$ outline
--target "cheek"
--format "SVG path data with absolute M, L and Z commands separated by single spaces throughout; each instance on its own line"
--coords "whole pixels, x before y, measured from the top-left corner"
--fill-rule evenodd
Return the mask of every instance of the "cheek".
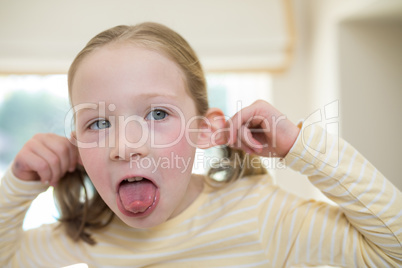
M 164 168 L 164 173 L 169 174 L 173 177 L 179 177 L 185 174 L 191 173 L 196 147 L 192 145 L 187 136 L 186 133 L 182 133 L 176 129 L 172 129 L 168 131 L 159 132 L 155 132 L 155 137 L 160 137 L 157 139 L 159 142 L 159 146 L 155 146 L 154 149 L 155 157 L 161 160 L 162 163 L 164 160 L 169 159 L 169 165 L 165 166 L 169 168 Z
M 195 149 L 188 137 L 186 137 L 185 133 L 178 133 L 174 131 L 170 132 L 155 133 L 156 142 L 151 145 L 157 152 L 158 150 L 160 157 L 162 153 L 164 155 L 169 155 L 173 154 L 178 156 L 187 157 L 193 156 L 191 154 Z
M 178 150 L 186 149 L 188 147 L 195 147 L 188 136 L 185 126 L 178 124 L 173 124 L 156 126 L 152 131 L 150 137 L 151 143 L 151 147 L 155 149 L 169 149 L 175 153 L 180 153 Z
M 80 158 L 82 159 L 83 164 L 86 169 L 91 169 L 91 167 L 95 165 L 98 160 L 99 159 L 96 159 L 99 155 L 97 148 L 83 148 L 79 149 Z
M 102 188 L 101 190 L 99 186 L 106 185 L 104 182 L 106 177 L 105 176 L 105 171 L 104 169 L 100 169 L 99 166 L 105 166 L 104 160 L 103 160 L 101 152 L 95 148 L 91 149 L 80 149 L 79 153 L 82 161 L 82 163 L 89 177 L 98 191 L 98 192 L 102 193 Z
M 183 147 L 180 149 L 187 149 L 187 147 L 197 147 L 198 131 L 198 125 L 197 121 L 193 120 L 189 122 L 189 118 L 184 118 L 187 123 L 183 123 L 180 119 L 176 119 L 170 123 L 167 124 L 155 125 L 151 127 L 150 134 L 151 145 L 154 148 L 173 148 L 181 146 Z

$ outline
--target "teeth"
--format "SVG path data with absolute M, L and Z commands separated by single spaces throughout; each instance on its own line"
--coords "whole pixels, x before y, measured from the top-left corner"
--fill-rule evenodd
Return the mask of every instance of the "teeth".
M 129 182 L 134 182 L 143 180 L 143 178 L 141 177 L 132 177 L 134 178 L 129 178 L 125 180 Z

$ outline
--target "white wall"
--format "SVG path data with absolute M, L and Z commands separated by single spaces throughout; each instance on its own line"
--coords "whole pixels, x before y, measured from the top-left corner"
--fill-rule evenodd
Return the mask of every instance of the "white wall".
M 293 6 L 296 31 L 296 42 L 295 46 L 294 57 L 290 67 L 285 73 L 273 75 L 273 98 L 275 106 L 287 116 L 291 120 L 295 123 L 311 114 L 314 110 L 313 103 L 313 91 L 311 78 L 313 51 L 312 49 L 315 38 L 313 17 L 315 13 L 314 5 L 314 1 L 292 1 Z M 277 183 L 283 188 L 299 196 L 306 198 L 325 199 L 325 197 L 315 188 L 310 184 L 306 177 L 299 174 L 289 169 L 275 169 L 274 174 Z
M 402 158 L 397 155 L 402 148 L 398 135 L 401 129 L 399 118 L 402 114 L 402 68 L 401 64 L 402 44 L 400 23 L 395 23 L 395 19 L 402 18 L 402 2 L 393 0 L 353 0 L 349 1 L 331 0 L 307 0 L 301 1 L 293 0 L 297 37 L 294 59 L 290 68 L 286 73 L 274 76 L 273 82 L 274 100 L 276 106 L 294 122 L 307 117 L 315 111 L 334 101 L 339 101 L 339 134 L 358 149 L 402 190 L 401 181 L 397 176 L 398 160 Z M 279 185 L 298 195 L 308 198 L 325 199 L 304 177 L 289 170 L 276 170 L 275 174 Z M 385 25 L 378 22 L 382 20 L 393 22 Z M 375 119 L 375 126 L 371 120 Z M 364 19 L 365 23 L 360 22 Z
M 402 191 L 402 183 L 400 167 L 402 147 L 402 141 L 401 137 L 402 127 L 402 21 L 386 21 L 380 20 L 370 21 L 362 20 L 345 22 L 341 25 L 339 33 L 340 57 L 340 83 L 341 107 L 343 136 L 349 141 L 388 178 Z

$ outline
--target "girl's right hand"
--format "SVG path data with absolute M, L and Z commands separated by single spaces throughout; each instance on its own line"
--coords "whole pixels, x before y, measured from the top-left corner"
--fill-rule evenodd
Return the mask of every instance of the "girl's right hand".
M 55 134 L 37 134 L 26 143 L 17 155 L 12 165 L 12 173 L 18 178 L 25 181 L 41 181 L 46 184 L 56 186 L 59 179 L 63 177 L 66 172 L 73 172 L 77 166 L 78 160 L 78 152 L 77 147 L 66 138 Z

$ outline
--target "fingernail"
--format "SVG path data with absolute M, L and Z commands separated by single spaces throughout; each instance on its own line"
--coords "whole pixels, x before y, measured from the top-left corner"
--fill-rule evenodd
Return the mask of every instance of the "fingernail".
M 228 141 L 228 145 L 231 146 L 233 145 L 234 141 L 233 142 L 233 137 L 229 137 Z

